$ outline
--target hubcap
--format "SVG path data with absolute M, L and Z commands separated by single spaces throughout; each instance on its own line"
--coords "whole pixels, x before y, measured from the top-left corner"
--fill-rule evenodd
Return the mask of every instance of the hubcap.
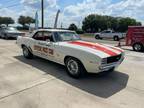
M 137 44 L 134 46 L 136 51 L 140 51 L 141 49 L 141 45 Z
M 115 41 L 119 39 L 117 38 L 116 36 L 114 39 Z
M 26 48 L 24 48 L 23 51 L 24 56 L 28 56 L 28 49 Z
M 69 60 L 67 64 L 68 71 L 72 74 L 77 74 L 78 72 L 78 63 L 77 62 L 73 60 Z
M 96 39 L 99 39 L 99 36 L 96 36 Z

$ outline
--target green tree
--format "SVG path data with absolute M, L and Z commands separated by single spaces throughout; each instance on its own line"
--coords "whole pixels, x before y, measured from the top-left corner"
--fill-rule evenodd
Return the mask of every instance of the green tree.
M 129 25 L 130 26 L 135 26 L 139 25 L 137 26 L 141 25 L 141 22 L 137 22 L 135 19 L 129 18 L 116 17 L 108 16 L 99 15 L 95 14 L 90 14 L 92 15 L 89 15 L 86 17 L 85 18 L 83 21 L 82 29 L 86 32 L 92 32 L 90 33 L 96 32 L 100 30 L 111 29 L 115 31 L 122 32 L 128 31 L 127 30 Z
M 0 17 L 0 25 L 2 25 L 2 17 Z
M 115 31 L 119 31 L 118 30 L 119 23 L 117 18 L 111 17 L 110 23 L 111 21 L 111 27 L 109 27 Z
M 106 29 L 108 25 L 106 17 L 104 17 L 100 15 L 93 14 L 88 16 L 84 19 L 82 29 L 86 32 L 95 32 L 99 30 L 99 29 L 102 30 Z
M 136 20 L 128 17 L 126 18 L 120 18 L 119 22 L 118 26 L 119 24 L 118 30 L 121 32 L 126 32 L 128 30 L 128 26 L 134 26 L 141 25 L 141 23 L 136 21 Z
M 10 24 L 14 24 L 15 23 L 13 19 L 10 17 L 0 17 L 0 25 L 3 24 L 5 24 L 7 26 Z
M 68 29 L 70 30 L 77 31 L 78 30 L 77 26 L 73 23 L 71 24 L 70 25 Z
M 24 27 L 26 23 L 26 17 L 24 16 L 20 16 L 18 19 L 18 23 L 22 25 Z
M 30 27 L 30 24 L 35 23 L 35 19 L 34 19 L 31 17 L 27 16 L 26 18 L 26 22 Z
M 18 19 L 18 23 L 21 24 L 24 28 L 26 25 L 27 23 L 30 27 L 30 24 L 35 23 L 35 19 L 31 18 L 33 17 L 25 16 L 20 16 Z

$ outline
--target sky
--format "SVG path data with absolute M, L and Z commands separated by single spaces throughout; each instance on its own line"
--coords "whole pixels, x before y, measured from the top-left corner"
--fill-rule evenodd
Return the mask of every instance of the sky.
M 62 26 L 61 25 L 66 28 L 67 27 L 72 23 L 74 23 L 79 27 L 81 27 L 83 19 L 90 14 L 111 15 L 109 16 L 119 17 L 117 16 L 126 17 L 130 17 L 134 18 L 138 21 L 142 22 L 143 26 L 144 24 L 144 0 L 44 0 L 45 6 L 45 27 L 53 27 L 57 10 L 59 9 L 61 10 L 58 23 L 58 27 Z M 6 16 L 11 17 L 16 20 L 16 24 L 19 16 L 22 15 L 30 16 L 34 18 L 35 16 L 35 12 L 38 11 L 39 17 L 39 21 L 41 24 L 41 8 L 40 6 L 41 0 L 0 0 L 0 16 Z

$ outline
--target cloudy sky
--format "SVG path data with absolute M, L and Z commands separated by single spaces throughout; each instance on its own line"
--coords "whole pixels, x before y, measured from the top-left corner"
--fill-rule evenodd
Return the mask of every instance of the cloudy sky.
M 81 27 L 81 23 L 85 16 L 89 15 L 94 13 L 104 15 L 118 16 L 127 17 L 131 17 L 136 19 L 144 24 L 144 0 L 44 0 L 45 2 L 45 26 L 48 27 L 53 27 L 54 23 L 55 15 L 58 9 L 62 10 L 61 11 L 59 19 L 59 22 L 58 27 L 59 25 L 59 28 L 62 23 L 63 27 L 67 27 L 70 25 L 68 24 L 74 23 L 78 26 Z M 21 15 L 27 15 L 33 17 L 35 16 L 35 12 L 38 11 L 39 15 L 39 19 L 41 18 L 40 15 L 41 11 L 40 10 L 40 4 L 41 0 L 0 0 L 0 16 L 9 16 L 17 20 L 17 18 Z

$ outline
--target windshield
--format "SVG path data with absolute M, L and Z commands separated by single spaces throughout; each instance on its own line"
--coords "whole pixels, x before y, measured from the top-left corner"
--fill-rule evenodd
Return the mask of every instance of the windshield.
M 81 40 L 79 35 L 74 32 L 57 32 L 57 36 L 55 36 L 57 42 L 58 41 L 70 41 L 77 40 Z

